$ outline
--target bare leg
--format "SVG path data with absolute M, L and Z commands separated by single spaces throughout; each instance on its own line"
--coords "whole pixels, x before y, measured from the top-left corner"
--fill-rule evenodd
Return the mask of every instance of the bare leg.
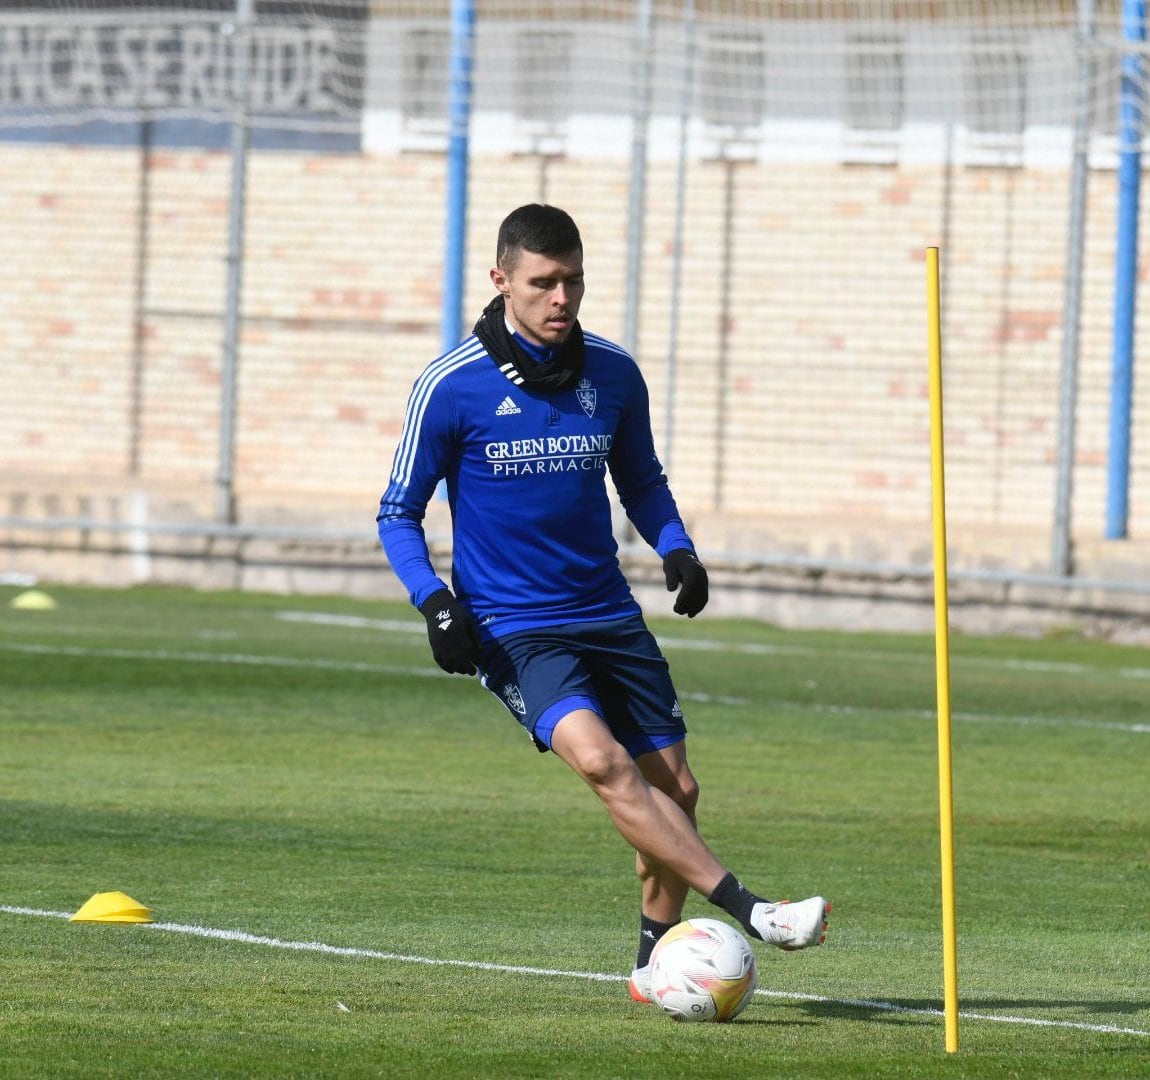
M 664 749 L 641 755 L 635 761 L 643 775 L 653 786 L 667 795 L 680 806 L 693 825 L 697 825 L 695 813 L 699 792 L 698 785 L 687 763 L 685 742 L 680 742 Z M 647 855 L 636 852 L 636 872 L 642 884 L 642 913 L 648 917 L 662 923 L 675 923 L 680 921 L 689 886 L 682 877 Z
M 749 935 L 787 950 L 802 949 L 825 940 L 828 903 L 821 895 L 794 903 L 767 901 L 742 886 L 703 842 L 690 815 L 675 799 L 649 781 L 643 770 L 615 739 L 603 720 L 591 710 L 575 710 L 561 719 L 553 731 L 551 748 L 596 792 L 620 833 L 639 854 L 638 868 L 644 883 L 644 915 L 658 919 L 658 913 L 678 917 L 682 909 L 683 884 L 694 889 L 740 922 Z M 646 771 L 659 776 L 655 761 L 645 761 Z M 648 901 L 657 911 L 646 911 Z
M 649 782 L 637 764 L 615 739 L 602 719 L 591 710 L 576 710 L 559 720 L 552 736 L 552 749 L 596 792 L 620 833 L 645 861 L 648 868 L 656 868 L 649 879 L 654 883 L 648 886 L 644 877 L 644 895 L 650 887 L 652 902 L 672 914 L 676 904 L 681 912 L 682 900 L 674 900 L 679 886 L 672 881 L 674 877 L 708 897 L 728 872 L 702 840 L 690 816 L 673 798 Z

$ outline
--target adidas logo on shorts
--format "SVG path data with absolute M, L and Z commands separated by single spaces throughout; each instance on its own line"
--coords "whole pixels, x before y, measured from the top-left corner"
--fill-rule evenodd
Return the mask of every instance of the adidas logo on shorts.
M 512 398 L 508 394 L 500 404 L 495 411 L 495 416 L 502 416 L 520 414 L 522 411 Z

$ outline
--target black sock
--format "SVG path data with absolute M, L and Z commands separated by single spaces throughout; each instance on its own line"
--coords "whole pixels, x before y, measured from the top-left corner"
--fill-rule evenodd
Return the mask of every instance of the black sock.
M 664 923 L 649 918 L 641 913 L 641 927 L 639 947 L 635 965 L 636 969 L 645 967 L 649 962 L 652 951 L 658 940 L 677 923 Z
M 736 878 L 733 873 L 728 873 L 708 897 L 709 902 L 719 907 L 736 920 L 755 938 L 761 940 L 761 936 L 750 922 L 751 912 L 755 904 L 764 902 L 762 898 L 746 889 Z

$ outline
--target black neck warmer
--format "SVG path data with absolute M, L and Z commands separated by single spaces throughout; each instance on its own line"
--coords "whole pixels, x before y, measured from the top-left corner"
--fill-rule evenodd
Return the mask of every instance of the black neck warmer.
M 511 377 L 509 367 L 520 377 L 512 381 L 521 382 L 530 388 L 549 393 L 559 392 L 574 386 L 581 376 L 584 365 L 584 343 L 582 331 L 578 321 L 574 323 L 567 339 L 557 347 L 551 359 L 541 363 L 534 361 L 512 335 L 505 318 L 505 297 L 499 293 L 485 308 L 473 331 L 498 367 Z

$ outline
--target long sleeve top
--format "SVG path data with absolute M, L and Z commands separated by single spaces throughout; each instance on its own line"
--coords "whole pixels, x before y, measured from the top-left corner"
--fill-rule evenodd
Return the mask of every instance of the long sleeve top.
M 392 469 L 377 519 L 379 534 L 390 563 L 417 607 L 445 584 L 432 565 L 422 524 L 427 506 L 441 480 L 445 480 L 452 521 L 452 589 L 476 619 L 482 635 L 497 638 L 521 629 L 616 617 L 638 610 L 618 561 L 605 477 L 610 473 L 623 508 L 641 536 L 661 557 L 674 548 L 693 549 L 653 445 L 647 388 L 637 365 L 625 349 L 585 332 L 585 363 L 578 385 L 552 394 L 535 390 L 498 365 L 474 334 L 427 366 L 414 383 Z M 517 336 L 518 343 L 535 356 L 541 352 Z

